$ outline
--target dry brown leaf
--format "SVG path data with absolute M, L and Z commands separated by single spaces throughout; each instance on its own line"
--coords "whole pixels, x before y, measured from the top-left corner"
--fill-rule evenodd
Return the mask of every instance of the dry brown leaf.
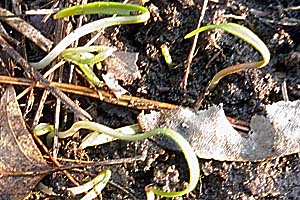
M 250 125 L 251 131 L 248 133 L 241 133 L 232 128 L 231 124 L 227 120 L 222 106 L 214 106 L 204 111 L 194 112 L 186 108 L 182 108 L 175 110 L 165 110 L 158 112 L 153 111 L 149 114 L 139 116 L 140 124 L 147 130 L 159 127 L 167 127 L 177 131 L 184 135 L 190 143 L 199 158 L 233 161 L 257 161 L 300 152 L 300 101 L 292 102 L 279 102 L 266 106 L 266 116 L 260 115 L 256 115 L 252 117 Z M 159 142 L 171 149 L 177 150 L 176 145 L 164 139 L 158 140 Z
M 23 199 L 35 186 L 44 175 L 30 176 L 9 176 L 5 175 L 5 172 L 18 172 L 39 171 L 47 168 L 47 164 L 43 159 L 41 154 L 36 146 L 32 137 L 26 127 L 17 101 L 15 92 L 13 87 L 9 86 L 0 101 L 0 113 L 1 111 L 0 119 L 0 199 Z

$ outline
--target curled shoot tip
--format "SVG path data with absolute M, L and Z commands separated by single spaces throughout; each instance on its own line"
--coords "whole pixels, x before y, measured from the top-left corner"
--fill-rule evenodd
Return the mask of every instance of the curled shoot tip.
M 58 132 L 58 138 L 65 138 L 71 136 L 81 129 L 86 129 L 94 132 L 98 132 L 109 136 L 115 138 L 128 141 L 132 141 L 143 140 L 147 138 L 161 134 L 166 136 L 173 140 L 179 146 L 183 153 L 186 159 L 190 174 L 189 183 L 187 187 L 184 190 L 175 192 L 166 192 L 156 188 L 152 186 L 147 192 L 151 191 L 156 195 L 171 198 L 181 196 L 186 194 L 194 190 L 198 182 L 200 174 L 199 162 L 195 153 L 190 145 L 183 136 L 179 133 L 173 130 L 166 128 L 158 128 L 142 133 L 137 133 L 142 131 L 140 130 L 136 130 L 135 134 L 126 134 L 121 131 L 117 129 L 113 129 L 103 125 L 95 122 L 85 121 L 79 121 L 74 123 L 70 129 L 63 132 Z M 51 133 L 47 137 L 48 137 Z
M 108 57 L 112 55 L 113 52 L 117 50 L 116 48 L 103 45 L 94 45 L 96 46 L 83 47 L 69 48 L 64 50 L 61 54 L 64 59 L 75 64 L 80 63 L 80 64 L 84 64 L 93 65 L 100 62 L 104 60 Z M 95 55 L 91 52 L 96 52 L 97 54 Z
M 270 59 L 270 54 L 269 50 L 263 41 L 254 33 L 249 29 L 248 28 L 238 24 L 234 23 L 225 23 L 227 24 L 210 25 L 202 27 L 191 32 L 187 34 L 184 38 L 186 39 L 191 37 L 201 32 L 213 29 L 221 29 L 238 37 L 251 45 L 258 51 L 259 51 L 263 58 L 263 60 L 261 61 L 249 63 L 244 63 L 232 66 L 230 66 L 222 70 L 216 74 L 210 82 L 210 84 L 208 88 L 209 91 L 213 90 L 220 80 L 224 77 L 230 74 L 232 74 L 243 70 L 263 67 L 269 63 Z
M 76 187 L 68 188 L 67 190 L 71 192 L 74 195 L 76 195 L 86 192 L 88 193 L 83 197 L 82 196 L 81 200 L 90 200 L 96 198 L 106 186 L 111 176 L 111 172 L 109 169 L 105 169 L 107 170 L 104 170 L 97 176 L 92 180 L 82 185 Z
M 40 61 L 36 63 L 31 63 L 32 66 L 37 69 L 43 69 L 48 65 L 67 48 L 75 41 L 84 36 L 95 31 L 101 30 L 111 26 L 120 25 L 141 23 L 145 22 L 150 18 L 150 14 L 147 8 L 138 5 L 130 4 L 126 4 L 115 2 L 94 2 L 83 5 L 75 6 L 68 8 L 63 9 L 54 15 L 54 18 L 57 19 L 62 18 L 68 16 L 86 14 L 96 14 L 119 15 L 116 17 L 109 17 L 102 19 L 97 20 L 86 24 L 78 28 L 73 32 L 68 35 L 56 45 L 56 47 L 46 56 Z
M 40 136 L 48 133 L 53 133 L 54 131 L 54 126 L 48 123 L 42 123 L 38 124 L 38 125 L 34 127 L 33 131 L 36 136 Z
M 95 64 L 99 66 L 101 66 L 101 61 L 105 60 L 107 57 L 111 56 L 114 51 L 116 51 L 116 48 L 111 47 L 102 45 L 97 45 L 99 46 L 79 47 L 73 48 L 69 48 L 65 50 L 61 53 L 62 57 L 69 62 L 70 62 L 77 65 L 82 71 L 90 82 L 91 82 L 96 86 L 100 86 L 101 82 L 99 78 L 95 75 L 93 71 L 93 67 Z M 93 54 L 93 52 L 95 52 L 98 54 Z

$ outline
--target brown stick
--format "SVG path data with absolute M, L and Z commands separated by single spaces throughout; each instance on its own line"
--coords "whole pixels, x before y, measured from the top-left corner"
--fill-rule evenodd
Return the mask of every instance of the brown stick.
M 63 83 L 51 82 L 50 84 L 55 87 L 65 92 L 74 94 L 87 96 L 99 99 L 99 92 L 100 92 L 105 102 L 123 106 L 130 107 L 137 109 L 145 110 L 158 109 L 166 109 L 170 110 L 177 109 L 181 106 L 152 100 L 131 96 L 127 95 L 123 95 L 118 99 L 111 94 L 102 90 L 97 92 L 94 90 L 86 87 L 75 85 Z M 0 76 L 0 84 L 13 84 L 25 86 L 32 86 L 36 83 L 30 79 L 24 78 L 18 78 L 6 76 Z M 234 128 L 247 132 L 249 131 L 249 122 L 238 120 L 228 117 L 227 118 Z M 42 89 L 46 87 L 38 83 L 34 86 Z
M 192 61 L 194 56 L 194 51 L 195 53 L 196 46 L 198 39 L 198 35 L 197 33 L 193 39 L 193 42 L 191 47 L 189 53 L 186 64 L 183 79 L 181 85 L 181 87 L 185 90 L 186 90 L 188 79 L 188 78 L 190 71 Z M 199 18 L 197 28 L 200 28 L 202 22 L 205 14 L 208 2 L 208 0 L 204 0 L 203 7 L 202 5 L 202 10 Z
M 99 93 L 101 94 L 105 102 L 114 104 L 133 108 L 138 109 L 146 110 L 155 109 L 170 109 L 170 110 L 179 108 L 180 106 L 172 104 L 141 98 L 127 95 L 123 95 L 118 99 L 114 97 L 114 95 L 102 90 L 96 91 L 92 89 L 86 87 L 70 84 L 54 82 L 49 83 L 52 87 L 59 88 L 61 91 L 74 94 L 88 96 L 94 98 L 100 99 Z M 34 85 L 35 87 L 43 89 L 45 86 L 39 83 L 35 83 L 33 80 L 25 78 L 19 78 L 7 76 L 0 76 L 0 83 L 7 84 L 12 84 L 26 86 L 30 86 Z
M 50 82 L 43 78 L 43 76 L 24 59 L 13 47 L 8 44 L 2 36 L 0 36 L 0 45 L 2 46 L 2 50 L 4 50 L 9 55 L 18 63 L 20 64 L 27 73 L 31 74 L 34 79 L 42 84 L 48 90 L 52 93 L 52 95 L 56 97 L 56 98 L 60 98 L 65 105 L 72 110 L 83 120 L 87 120 L 87 119 L 91 120 L 92 118 L 89 114 L 77 105 L 68 97 L 62 92 L 49 83 Z
M 5 9 L 0 7 L 0 16 L 2 16 L 1 20 L 5 21 L 6 23 L 21 33 L 26 37 L 33 42 L 43 50 L 47 52 L 49 52 L 50 51 L 53 44 L 53 42 L 41 34 L 41 32 L 36 29 L 31 25 L 26 22 L 22 19 L 18 17 L 2 17 L 5 16 L 14 16 L 14 14 L 9 11 Z

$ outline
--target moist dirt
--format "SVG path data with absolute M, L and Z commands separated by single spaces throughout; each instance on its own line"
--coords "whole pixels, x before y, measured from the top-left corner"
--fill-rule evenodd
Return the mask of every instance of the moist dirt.
M 199 101 L 203 96 L 205 88 L 216 72 L 229 66 L 239 63 L 261 60 L 260 54 L 248 44 L 233 36 L 218 30 L 200 33 L 187 84 L 186 90 L 182 89 L 181 85 L 185 69 L 185 65 L 192 43 L 192 39 L 183 39 L 186 34 L 196 28 L 202 7 L 204 1 L 180 0 L 170 0 L 164 1 L 154 0 L 145 3 L 145 7 L 152 8 L 151 18 L 145 25 L 141 24 L 107 28 L 101 39 L 121 50 L 140 53 L 137 64 L 142 77 L 129 85 L 124 86 L 132 95 L 149 99 L 165 102 L 197 109 L 204 109 L 214 104 L 223 104 L 226 115 L 238 119 L 248 121 L 255 114 L 263 114 L 265 105 L 283 100 L 282 87 L 286 83 L 289 101 L 300 99 L 300 11 L 288 9 L 299 5 L 299 1 L 293 0 L 262 1 L 250 0 L 229 0 L 209 1 L 205 14 L 202 25 L 230 22 L 242 24 L 253 30 L 267 45 L 271 53 L 271 62 L 263 68 L 250 70 L 231 75 L 222 79 L 214 91 L 205 97 L 200 105 Z M 103 169 L 108 168 L 112 170 L 112 182 L 102 192 L 102 199 L 146 199 L 144 187 L 149 184 L 153 184 L 167 191 L 174 191 L 184 189 L 189 179 L 189 172 L 183 156 L 180 152 L 171 151 L 155 143 L 155 138 L 139 142 L 129 142 L 117 141 L 79 151 L 78 147 L 84 134 L 60 141 L 59 157 L 76 159 L 97 161 L 126 158 L 132 158 L 131 162 L 101 167 L 91 167 L 70 171 L 80 183 L 84 183 L 94 177 Z M 174 199 L 297 199 L 300 195 L 300 163 L 298 154 L 256 163 L 248 162 L 222 162 L 214 160 L 204 160 L 200 158 L 201 175 L 198 186 L 192 193 Z M 141 111 L 102 102 L 98 100 L 76 96 L 77 101 L 94 116 L 95 121 L 114 128 L 137 123 L 137 116 Z M 73 186 L 61 172 L 45 177 L 41 182 L 53 189 L 59 196 L 51 196 L 44 194 L 37 189 L 30 194 L 27 199 L 77 199 L 66 192 L 66 188 Z M 40 26 L 40 17 L 26 17 L 27 21 L 43 32 L 47 30 L 52 31 L 56 23 L 52 20 Z M 160 50 L 161 44 L 165 44 L 169 47 L 175 68 L 169 69 L 164 60 Z M 40 59 L 44 54 L 27 42 L 24 42 L 28 52 L 28 57 L 31 61 Z M 54 114 L 53 103 L 45 107 L 43 121 L 53 123 Z M 40 8 L 46 1 L 22 1 L 24 10 Z M 33 114 L 28 114 L 26 119 L 29 123 Z M 94 20 L 95 16 L 87 16 L 87 20 Z M 50 39 L 54 40 L 53 35 L 47 33 Z M 9 0 L 6 8 L 11 9 Z M 137 161 L 143 155 L 145 160 Z

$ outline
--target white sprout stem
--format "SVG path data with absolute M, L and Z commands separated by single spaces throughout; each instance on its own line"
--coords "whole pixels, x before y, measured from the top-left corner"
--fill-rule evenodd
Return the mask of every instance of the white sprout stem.
M 149 11 L 142 14 L 135 16 L 129 16 L 111 17 L 98 20 L 87 24 L 78 28 L 73 32 L 65 37 L 62 41 L 58 43 L 54 49 L 46 56 L 40 61 L 35 63 L 31 63 L 32 66 L 37 69 L 42 69 L 49 65 L 55 58 L 59 55 L 70 45 L 75 41 L 81 37 L 98 30 L 103 29 L 107 27 L 116 25 L 127 24 L 139 23 L 147 21 L 150 17 Z

